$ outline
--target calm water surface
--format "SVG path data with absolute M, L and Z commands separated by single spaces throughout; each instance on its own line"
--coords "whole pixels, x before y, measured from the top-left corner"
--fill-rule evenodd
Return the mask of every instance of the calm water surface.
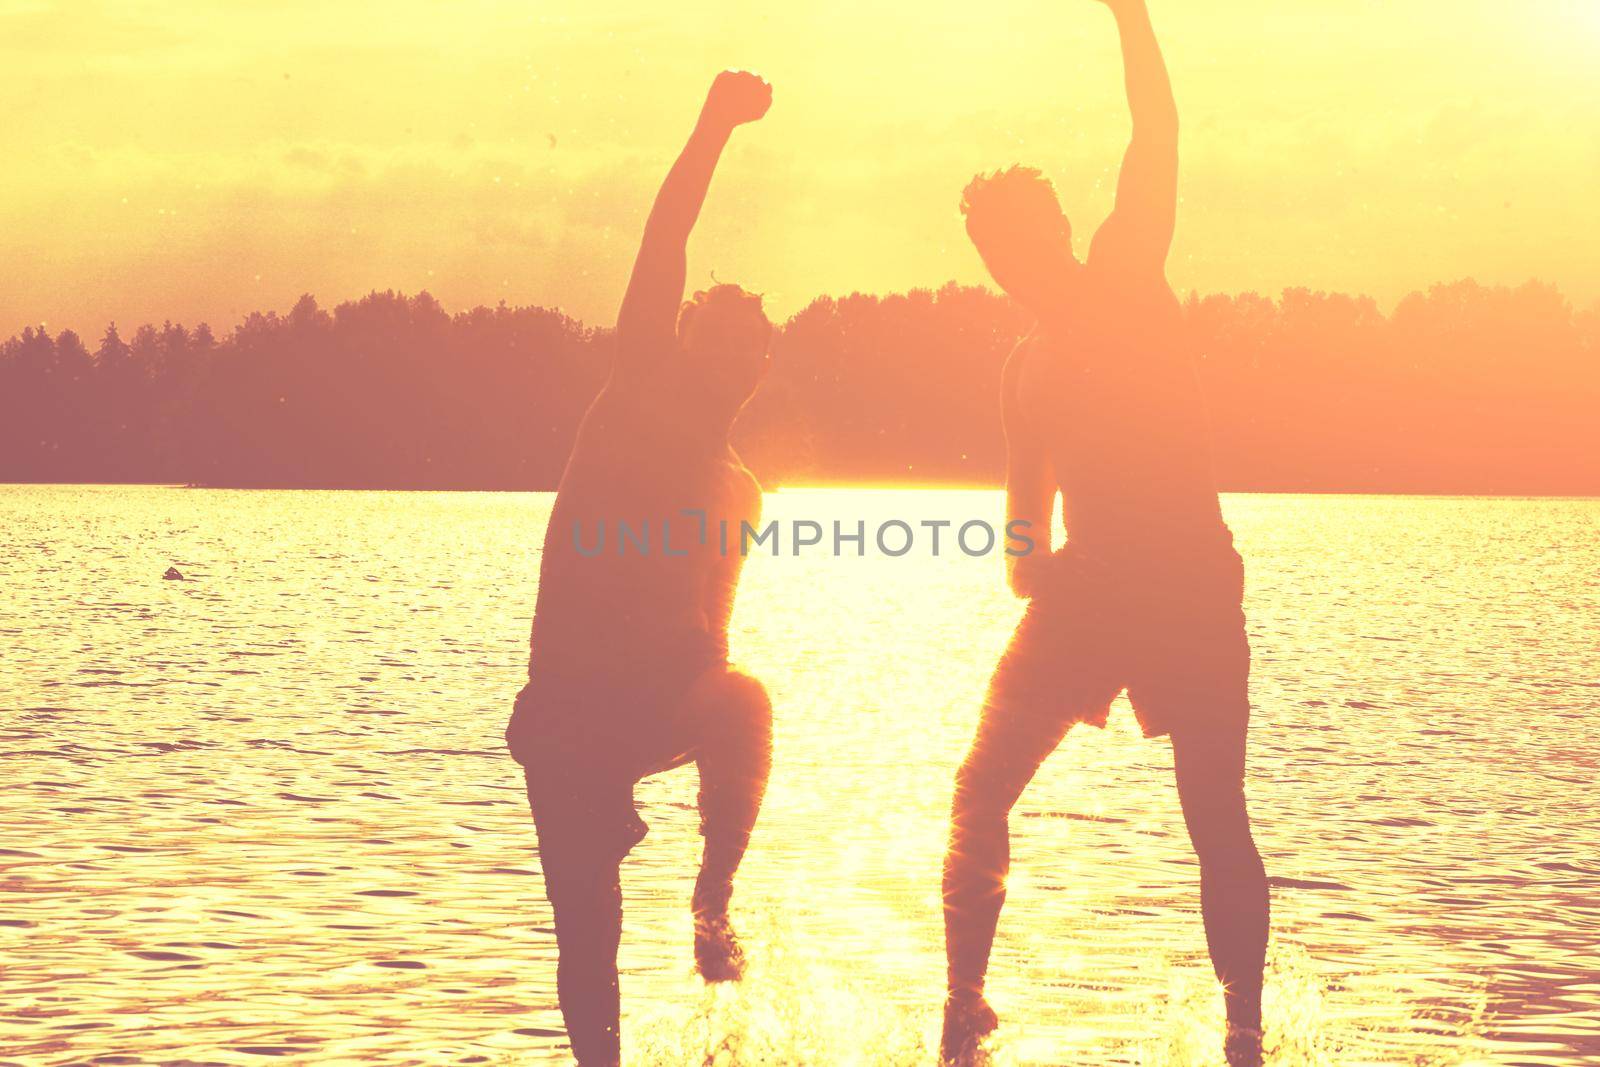
M 0 487 L 0 816 L 0 1061 L 7 1063 L 556 1062 L 566 1054 L 553 992 L 554 944 L 521 783 L 498 738 L 523 665 L 547 495 L 191 491 L 148 487 Z M 1256 655 L 1250 791 L 1276 907 L 1266 1016 L 1278 1064 L 1600 1063 L 1600 821 L 1594 791 L 1600 717 L 1600 501 L 1235 496 L 1224 501 L 1250 572 L 1247 608 Z M 735 615 L 735 655 L 768 683 L 777 707 L 777 754 L 770 799 L 734 905 L 756 964 L 744 986 L 708 989 L 691 973 L 688 897 L 698 851 L 692 769 L 653 779 L 638 789 L 651 834 L 625 865 L 624 1012 L 631 1063 L 931 1064 L 942 988 L 939 864 L 953 772 L 971 735 L 985 678 L 1019 612 L 993 559 L 934 558 L 925 549 L 903 559 L 755 558 Z M 1221 1016 L 1197 914 L 1197 877 L 1172 788 L 1170 747 L 1139 739 L 1124 702 L 1108 731 L 1075 730 L 1018 805 L 1013 886 L 992 971 L 991 995 L 1003 1019 L 996 1064 L 1214 1064 Z M 1000 518 L 999 493 L 853 491 L 771 493 L 767 512 L 778 519 Z

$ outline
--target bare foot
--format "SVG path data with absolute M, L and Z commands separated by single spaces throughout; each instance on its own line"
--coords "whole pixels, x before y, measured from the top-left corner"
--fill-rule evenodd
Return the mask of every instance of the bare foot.
M 1229 1067 L 1261 1067 L 1263 1060 L 1263 1043 L 1262 1030 L 1255 1028 L 1237 1027 L 1230 1024 L 1227 1029 L 1224 1048 L 1225 1059 Z
M 698 971 L 707 983 L 741 980 L 743 976 L 746 962 L 741 946 L 726 916 L 710 918 L 700 917 L 695 918 L 694 954 Z
M 998 1018 L 981 993 L 951 994 L 946 1002 L 941 1042 L 940 1063 L 946 1067 L 971 1067 L 978 1062 L 979 1042 L 998 1027 Z

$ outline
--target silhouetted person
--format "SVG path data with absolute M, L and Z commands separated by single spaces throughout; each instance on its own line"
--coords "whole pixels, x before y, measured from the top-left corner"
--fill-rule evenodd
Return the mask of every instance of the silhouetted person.
M 1011 355 L 1003 375 L 1008 521 L 1026 520 L 1046 545 L 1057 491 L 1061 493 L 1068 538 L 1064 550 L 1011 558 L 1008 580 L 1029 607 L 994 674 L 974 743 L 958 773 L 944 884 L 949 989 L 942 1045 L 945 1059 L 962 1063 L 998 1023 L 982 992 L 1009 867 L 1008 814 L 1029 781 L 1075 722 L 1104 725 L 1111 701 L 1126 688 L 1146 735 L 1171 734 L 1182 811 L 1200 863 L 1205 928 L 1214 966 L 1226 993 L 1229 1062 L 1253 1063 L 1260 1057 L 1260 996 L 1268 923 L 1268 884 L 1249 827 L 1244 790 L 1249 654 L 1242 611 L 1243 568 L 1219 509 L 1192 359 L 1181 343 L 1180 306 L 1163 276 L 1176 210 L 1177 114 L 1168 78 L 1143 0 L 1107 0 L 1120 30 L 1134 130 L 1119 179 L 1114 210 L 1095 235 L 1085 264 L 1075 260 L 1068 224 L 1049 182 L 1036 170 L 1016 168 L 972 181 L 962 201 L 968 232 L 995 281 L 1036 317 L 1036 326 Z
M 683 304 L 686 247 L 721 152 L 735 126 L 762 118 L 771 103 L 771 88 L 753 73 L 723 72 L 714 82 L 692 135 L 657 196 L 618 318 L 614 372 L 583 420 L 546 533 L 531 644 L 530 681 L 518 696 L 506 740 L 524 769 L 559 947 L 558 994 L 575 1056 L 586 1067 L 620 1062 L 617 954 L 621 926 L 620 861 L 647 831 L 632 804 L 632 787 L 642 777 L 691 762 L 698 764 L 704 857 L 693 897 L 696 963 L 708 982 L 739 978 L 744 960 L 727 918 L 732 882 L 760 808 L 770 766 L 771 708 L 762 684 L 728 664 L 727 629 L 743 557 L 736 538 L 742 522 L 758 522 L 761 488 L 728 444 L 729 427 L 766 372 L 771 329 L 758 296 L 721 284 Z M 721 551 L 721 523 L 733 530 L 728 551 Z

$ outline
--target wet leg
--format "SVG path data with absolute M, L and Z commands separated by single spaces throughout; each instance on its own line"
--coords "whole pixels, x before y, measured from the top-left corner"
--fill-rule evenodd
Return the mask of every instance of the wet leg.
M 1229 1027 L 1229 1062 L 1237 1065 L 1260 1062 L 1261 993 L 1269 924 L 1269 893 L 1263 864 L 1252 837 L 1244 789 L 1244 772 L 1247 729 L 1241 717 L 1237 727 L 1197 727 L 1173 733 L 1177 782 L 1184 818 L 1201 867 L 1201 902 L 1208 946 L 1217 977 L 1222 984 Z
M 705 849 L 692 900 L 697 968 L 707 981 L 737 980 L 743 973 L 744 957 L 727 917 L 734 877 L 748 847 L 766 789 L 772 758 L 772 709 L 766 690 L 758 680 L 735 670 L 723 668 L 702 676 L 690 694 L 690 712 L 696 738 L 695 755 L 700 777 L 699 805 Z
M 940 1054 L 944 1063 L 970 1062 L 979 1040 L 997 1027 L 998 1021 L 982 992 L 999 916 L 1006 898 L 1006 880 L 1010 867 L 1009 813 L 1044 759 L 1057 747 L 1066 730 L 1065 724 L 1050 725 L 1017 709 L 1001 706 L 991 692 L 974 743 L 957 774 L 949 840 L 944 866 L 943 893 L 946 936 L 948 993 Z
M 559 1000 L 575 1059 L 583 1067 L 610 1067 L 620 1062 L 619 988 L 617 958 L 621 926 L 621 896 L 617 865 L 611 864 L 608 869 L 566 873 L 546 871 L 547 889 L 554 911 L 559 954 L 557 978 Z

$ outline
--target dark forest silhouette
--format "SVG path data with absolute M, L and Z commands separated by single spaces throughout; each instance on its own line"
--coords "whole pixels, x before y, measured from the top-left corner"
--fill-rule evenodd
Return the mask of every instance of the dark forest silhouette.
M 113 325 L 93 350 L 76 333 L 29 329 L 0 345 L 0 481 L 125 481 L 274 486 L 554 489 L 581 416 L 608 374 L 614 335 L 548 309 L 494 307 L 448 315 L 433 297 L 382 292 L 325 312 L 307 295 L 287 315 L 254 313 L 221 340 L 206 327 L 144 326 L 125 339 Z M 1277 300 L 1255 295 L 1190 297 L 1183 307 L 1212 410 L 1218 473 L 1224 489 L 1595 494 L 1600 481 L 1600 305 L 1578 312 L 1550 286 L 1487 287 L 1465 280 L 1409 295 L 1386 316 L 1370 298 L 1289 289 Z M 953 285 L 901 295 L 820 298 L 785 323 L 775 341 L 773 373 L 738 425 L 735 442 L 766 485 L 845 481 L 999 483 L 1005 459 L 997 388 L 1002 362 L 1029 321 L 1022 311 L 989 290 Z

